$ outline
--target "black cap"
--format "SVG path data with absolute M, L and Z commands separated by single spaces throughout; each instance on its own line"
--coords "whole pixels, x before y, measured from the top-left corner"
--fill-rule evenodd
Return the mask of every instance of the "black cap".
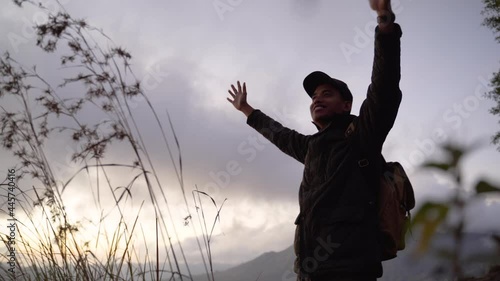
M 314 93 L 317 87 L 323 84 L 329 84 L 338 90 L 344 99 L 344 100 L 351 101 L 353 100 L 353 96 L 348 87 L 347 84 L 340 80 L 331 77 L 325 73 L 320 71 L 316 71 L 311 73 L 304 79 L 303 84 L 305 90 L 311 98 Z

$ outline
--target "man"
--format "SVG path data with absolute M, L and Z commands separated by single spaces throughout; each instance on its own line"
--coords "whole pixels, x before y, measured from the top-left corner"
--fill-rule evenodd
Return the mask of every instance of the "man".
M 304 80 L 303 84 L 306 91 L 312 99 L 310 110 L 313 122 L 320 132 L 312 135 L 303 135 L 293 130 L 288 129 L 248 104 L 246 86 L 238 81 L 237 86 L 231 85 L 232 90 L 228 91 L 231 97 L 226 99 L 247 116 L 247 123 L 276 145 L 282 151 L 304 164 L 303 178 L 299 190 L 300 213 L 296 221 L 297 226 L 294 245 L 296 255 L 295 270 L 300 281 L 356 281 L 375 280 L 382 275 L 380 236 L 377 227 L 377 200 L 378 181 L 375 175 L 381 174 L 381 150 L 386 137 L 394 123 L 401 100 L 401 92 L 399 88 L 400 74 L 400 38 L 402 34 L 399 24 L 394 23 L 395 17 L 391 10 L 390 0 L 370 0 L 371 8 L 377 12 L 379 23 L 375 31 L 375 51 L 371 82 L 358 117 L 350 114 L 353 96 L 345 83 L 318 71 L 309 74 Z M 370 167 L 370 174 L 361 170 Z

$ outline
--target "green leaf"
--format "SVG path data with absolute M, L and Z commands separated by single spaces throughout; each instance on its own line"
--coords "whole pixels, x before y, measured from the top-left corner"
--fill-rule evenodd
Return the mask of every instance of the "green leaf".
M 446 215 L 449 209 L 448 204 L 444 203 L 428 201 L 424 203 L 413 217 L 412 226 L 420 224 L 424 224 L 428 222 L 432 222 L 438 220 L 443 219 Z
M 456 167 L 461 158 L 465 153 L 467 149 L 461 147 L 454 144 L 447 144 L 442 147 L 448 152 L 448 153 L 451 157 L 451 161 L 450 164 L 452 167 Z
M 425 163 L 421 166 L 428 168 L 436 168 L 444 171 L 448 171 L 451 167 L 452 166 L 448 163 L 429 162 L 428 162 L 426 163 Z
M 442 203 L 430 202 L 426 202 L 420 208 L 417 212 L 412 222 L 412 228 L 418 225 L 421 225 L 421 234 L 419 243 L 417 246 L 417 252 L 421 253 L 425 252 L 428 248 L 430 244 L 432 238 L 441 223 L 446 220 L 447 215 L 450 207 L 446 204 Z
M 439 257 L 443 259 L 452 260 L 453 256 L 454 253 L 452 249 L 446 248 L 438 248 L 435 254 Z
M 476 185 L 475 189 L 477 194 L 491 192 L 500 192 L 500 188 L 494 186 L 483 180 L 480 180 Z

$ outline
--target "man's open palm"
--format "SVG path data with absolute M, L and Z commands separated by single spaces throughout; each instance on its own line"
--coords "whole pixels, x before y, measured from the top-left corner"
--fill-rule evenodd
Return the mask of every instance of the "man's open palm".
M 233 104 L 233 106 L 238 110 L 242 110 L 247 104 L 248 106 L 247 99 L 246 85 L 244 82 L 242 87 L 239 81 L 237 83 L 238 89 L 236 89 L 234 85 L 231 85 L 233 92 L 231 90 L 227 90 L 233 99 L 227 98 L 228 101 Z

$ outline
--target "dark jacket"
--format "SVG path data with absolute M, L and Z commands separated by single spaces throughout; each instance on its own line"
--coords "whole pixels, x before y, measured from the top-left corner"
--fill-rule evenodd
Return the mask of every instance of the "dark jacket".
M 276 145 L 282 151 L 304 164 L 303 178 L 299 190 L 300 214 L 296 222 L 295 249 L 297 257 L 295 265 L 296 272 L 303 276 L 320 277 L 353 276 L 381 277 L 382 271 L 377 231 L 377 217 L 376 201 L 377 181 L 368 179 L 361 173 L 359 160 L 367 158 L 373 160 L 380 157 L 383 143 L 394 123 L 402 96 L 399 88 L 400 74 L 400 38 L 402 34 L 400 26 L 396 24 L 394 32 L 387 34 L 380 33 L 377 26 L 375 33 L 375 51 L 371 82 L 365 99 L 360 109 L 359 118 L 352 115 L 337 115 L 327 127 L 313 135 L 303 135 L 293 130 L 286 128 L 257 109 L 248 117 L 247 123 Z M 344 134 L 352 121 L 356 122 L 356 131 L 348 137 Z

